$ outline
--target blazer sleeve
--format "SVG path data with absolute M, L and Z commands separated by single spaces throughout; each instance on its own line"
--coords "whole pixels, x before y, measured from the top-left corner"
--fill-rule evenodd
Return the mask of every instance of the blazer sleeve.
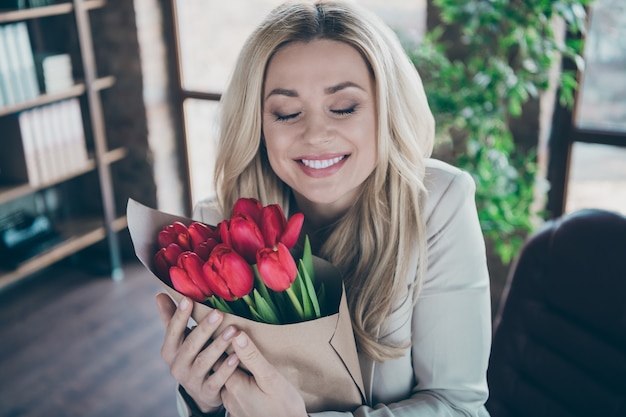
M 491 320 L 489 280 L 483 235 L 479 225 L 474 198 L 475 186 L 470 176 L 462 171 L 457 170 L 437 181 L 441 183 L 430 196 L 426 211 L 427 219 L 428 268 L 418 300 L 412 312 L 412 337 L 411 358 L 415 379 L 415 385 L 409 398 L 390 404 L 378 404 L 373 407 L 361 406 L 352 413 L 328 412 L 310 414 L 316 417 L 338 417 L 342 416 L 369 417 L 402 417 L 489 416 L 484 404 L 488 396 L 486 373 L 491 342 Z

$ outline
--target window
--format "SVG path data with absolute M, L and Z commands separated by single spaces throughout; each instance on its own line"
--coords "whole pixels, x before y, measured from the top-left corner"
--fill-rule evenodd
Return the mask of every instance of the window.
M 626 3 L 622 0 L 598 0 L 593 4 L 590 14 L 590 22 L 584 51 L 586 66 L 581 79 L 581 84 L 574 116 L 574 125 L 576 129 L 586 132 L 585 138 L 597 143 L 574 141 L 571 148 L 568 184 L 564 211 L 569 212 L 588 207 L 601 208 L 626 213 L 626 71 L 626 42 Z

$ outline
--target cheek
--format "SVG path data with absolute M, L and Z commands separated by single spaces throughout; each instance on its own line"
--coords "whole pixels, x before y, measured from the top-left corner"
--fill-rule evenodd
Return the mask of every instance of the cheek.
M 264 129 L 264 135 L 263 139 L 265 147 L 268 160 L 272 169 L 276 174 L 280 176 L 280 170 L 281 156 L 284 152 L 283 148 L 280 144 L 281 142 L 277 138 L 274 133 L 270 130 Z

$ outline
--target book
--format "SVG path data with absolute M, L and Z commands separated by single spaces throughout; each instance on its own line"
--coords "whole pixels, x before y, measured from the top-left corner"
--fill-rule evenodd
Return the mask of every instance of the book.
M 43 124 L 45 132 L 44 141 L 44 145 L 46 162 L 49 167 L 48 179 L 52 181 L 57 179 L 66 174 L 69 167 L 67 167 L 63 160 L 63 154 L 61 156 L 60 135 L 55 126 L 54 117 L 56 104 L 50 104 L 40 108 L 41 112 L 41 123 Z
M 33 117 L 32 111 L 24 111 L 19 114 L 18 118 L 23 148 L 24 150 L 24 156 L 28 177 L 28 181 L 31 186 L 36 186 L 41 183 L 39 162 L 37 159 L 35 138 L 34 136 L 32 116 Z
M 32 115 L 31 122 L 32 122 L 31 126 L 33 133 L 33 139 L 35 147 L 35 157 L 38 163 L 40 170 L 39 180 L 43 183 L 47 183 L 54 177 L 54 169 L 47 155 L 49 151 L 49 146 L 47 136 L 45 120 L 44 119 L 43 108 L 39 107 L 31 110 Z
M 66 90 L 70 88 L 74 83 L 72 72 L 72 66 L 69 54 L 62 54 L 50 52 L 35 53 L 36 70 L 41 90 L 50 93 Z
M 37 97 L 40 92 L 37 77 L 33 51 L 26 22 L 17 22 L 12 28 L 17 42 L 17 46 L 20 60 L 20 67 L 22 68 L 21 79 L 24 89 L 26 99 L 31 99 Z
M 14 103 L 21 103 L 27 99 L 26 93 L 22 81 L 21 83 L 23 69 L 21 65 L 20 55 L 18 51 L 17 40 L 14 30 L 14 24 L 0 26 L 0 30 L 2 33 L 6 54 L 8 58 L 8 80 L 13 89 L 14 99 Z
M 74 98 L 63 102 L 66 108 L 65 113 L 67 118 L 69 129 L 70 154 L 72 155 L 73 160 L 73 164 L 77 169 L 81 169 L 89 162 L 89 157 L 87 149 L 80 103 L 78 99 Z
M 4 37 L 4 26 L 0 24 L 0 90 L 2 90 L 3 99 L 4 105 L 11 105 L 17 102 L 13 91 L 13 87 L 11 77 L 11 69 L 9 65 L 9 55 Z

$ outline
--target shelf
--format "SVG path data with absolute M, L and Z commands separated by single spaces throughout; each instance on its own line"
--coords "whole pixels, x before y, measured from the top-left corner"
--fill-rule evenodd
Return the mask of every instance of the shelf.
M 57 16 L 71 13 L 74 9 L 72 1 L 48 6 L 22 9 L 0 9 L 0 24 L 41 18 L 46 17 Z M 84 5 L 85 9 L 90 10 L 98 9 L 103 7 L 107 4 L 105 0 L 85 0 Z
M 73 9 L 73 4 L 68 2 L 69 3 L 64 3 L 41 7 L 12 10 L 0 10 L 0 23 L 5 23 L 36 19 L 44 17 L 56 16 L 70 13 Z
M 116 80 L 114 76 L 109 76 L 105 77 L 102 77 L 95 80 L 93 84 L 93 88 L 97 91 L 101 91 L 105 89 L 111 88 L 115 83 Z
M 28 184 L 4 185 L 5 186 L 0 185 L 0 204 L 2 204 L 33 193 L 39 190 L 53 186 L 92 171 L 96 168 L 96 164 L 94 160 L 89 160 L 83 168 L 72 173 L 56 178 L 52 181 L 49 181 L 36 186 L 32 186 Z M 127 156 L 128 150 L 122 147 L 110 151 L 105 154 L 102 161 L 106 164 L 111 164 L 120 160 L 121 160 Z
M 12 270 L 0 270 L 0 289 L 99 242 L 108 243 L 112 279 L 121 279 L 121 257 L 118 232 L 127 227 L 126 218 L 117 216 L 111 169 L 111 165 L 127 157 L 128 151 L 124 146 L 109 150 L 110 145 L 106 136 L 106 125 L 100 92 L 113 87 L 117 79 L 113 76 L 99 77 L 95 58 L 93 34 L 90 21 L 91 17 L 101 19 L 107 17 L 89 13 L 107 6 L 107 0 L 63 0 L 59 4 L 23 9 L 0 9 L 0 24 L 28 21 L 29 31 L 34 32 L 38 41 L 37 50 L 58 49 L 66 45 L 77 74 L 82 74 L 82 79 L 74 80 L 75 84 L 66 90 L 50 94 L 41 94 L 29 100 L 0 107 L 0 116 L 7 125 L 6 133 L 14 140 L 6 147 L 3 162 L 13 157 L 20 158 L 19 164 L 24 164 L 23 145 L 20 149 L 21 134 L 16 114 L 64 100 L 79 98 L 83 124 L 85 145 L 89 148 L 89 159 L 81 167 L 61 176 L 54 176 L 32 187 L 23 171 L 13 176 L 21 181 L 0 184 L 0 210 L 4 209 L 3 204 L 32 205 L 28 199 L 19 200 L 46 189 L 67 193 L 71 199 L 84 197 L 95 203 L 94 196 L 99 195 L 101 208 L 78 207 L 72 219 L 62 226 L 57 221 L 55 225 L 61 236 L 48 244 L 42 243 L 41 252 Z M 66 204 L 70 213 L 71 201 L 60 201 L 61 209 Z M 69 31 L 57 30 L 67 25 L 72 25 Z M 31 251 L 40 251 L 39 247 L 32 247 Z
M 65 91 L 49 94 L 42 94 L 33 99 L 19 103 L 6 106 L 0 108 L 0 117 L 7 115 L 16 113 L 40 106 L 80 96 L 85 93 L 85 83 L 79 83 Z M 96 91 L 100 91 L 109 88 L 115 84 L 115 77 L 111 76 L 107 76 L 95 80 L 93 86 Z
M 88 10 L 92 10 L 102 8 L 106 6 L 106 0 L 85 0 L 84 3 L 86 9 Z
M 41 269 L 49 266 L 77 252 L 103 240 L 107 237 L 102 218 L 96 218 L 92 219 L 72 219 L 72 221 L 58 227 L 64 238 L 63 242 L 56 245 L 25 262 L 15 269 L 10 271 L 4 271 L 0 270 L 0 289 L 1 289 Z M 113 228 L 117 233 L 127 227 L 127 218 L 124 216 L 116 219 L 113 223 Z

